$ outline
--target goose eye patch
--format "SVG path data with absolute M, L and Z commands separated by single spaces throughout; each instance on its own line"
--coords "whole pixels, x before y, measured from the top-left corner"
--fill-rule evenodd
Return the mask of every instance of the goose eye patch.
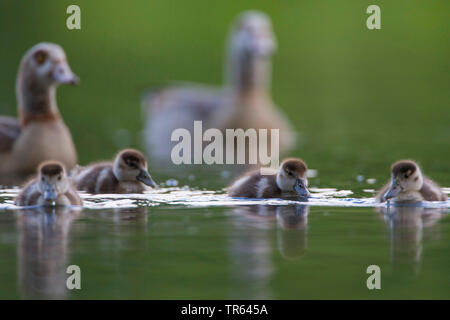
M 35 52 L 34 57 L 35 60 L 38 65 L 42 65 L 46 60 L 47 58 L 47 54 L 46 52 L 42 50 L 37 50 L 39 51 Z

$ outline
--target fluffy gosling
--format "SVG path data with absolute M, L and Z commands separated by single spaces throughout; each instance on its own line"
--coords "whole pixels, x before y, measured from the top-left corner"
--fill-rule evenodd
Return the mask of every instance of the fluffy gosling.
M 157 186 L 148 172 L 147 167 L 147 161 L 142 153 L 133 149 L 125 149 L 118 153 L 113 162 L 103 162 L 91 165 L 81 168 L 76 168 L 72 174 L 77 189 L 93 194 L 110 193 L 141 193 L 149 189 L 149 187 L 156 188 Z
M 416 202 L 424 200 L 429 201 L 447 201 L 447 196 L 442 191 L 438 185 L 430 179 L 424 176 L 418 164 L 410 160 L 401 160 L 394 163 L 391 167 L 391 181 L 382 188 L 378 193 L 376 197 L 377 201 L 382 202 L 390 200 L 397 202 Z
M 25 185 L 15 200 L 15 204 L 21 206 L 48 206 L 59 206 L 82 205 L 82 201 L 67 175 L 63 163 L 56 161 L 45 161 L 38 168 L 37 178 L 35 178 Z
M 261 175 L 259 170 L 251 172 L 237 179 L 228 189 L 228 195 L 232 197 L 259 198 L 276 198 L 284 196 L 308 197 L 310 194 L 307 188 L 308 182 L 306 174 L 307 172 L 307 165 L 300 159 L 291 158 L 283 161 L 277 173 L 272 175 Z

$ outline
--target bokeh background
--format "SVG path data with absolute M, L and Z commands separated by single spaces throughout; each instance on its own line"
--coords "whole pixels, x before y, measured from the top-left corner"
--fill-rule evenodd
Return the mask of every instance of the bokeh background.
M 118 148 L 129 146 L 141 148 L 143 120 L 139 100 L 143 91 L 152 86 L 168 84 L 172 81 L 185 81 L 220 85 L 223 81 L 223 68 L 225 41 L 229 26 L 237 14 L 248 9 L 262 10 L 272 17 L 279 48 L 273 59 L 273 99 L 294 123 L 301 137 L 298 147 L 291 154 L 305 159 L 312 167 L 320 170 L 321 182 L 349 188 L 358 174 L 382 179 L 388 172 L 388 165 L 399 158 L 414 158 L 424 166 L 425 172 L 444 184 L 450 183 L 450 128 L 449 1 L 437 1 L 295 1 L 291 0 L 269 1 L 147 0 L 122 2 L 108 1 L 29 1 L 3 0 L 0 4 L 0 114 L 16 115 L 15 79 L 21 56 L 34 44 L 41 41 L 56 42 L 65 48 L 72 68 L 82 81 L 79 87 L 61 87 L 58 92 L 58 102 L 65 121 L 71 129 L 79 154 L 80 163 L 111 158 Z M 382 30 L 367 30 L 365 10 L 371 3 L 381 6 Z M 66 27 L 66 7 L 77 3 L 81 8 L 82 29 L 70 31 Z
M 257 9 L 271 16 L 278 43 L 278 51 L 273 58 L 273 98 L 297 129 L 301 139 L 290 155 L 304 158 L 320 174 L 310 182 L 314 186 L 353 190 L 355 197 L 370 196 L 363 188 L 377 189 L 388 177 L 390 164 L 400 158 L 414 158 L 422 164 L 426 173 L 446 187 L 450 186 L 450 40 L 449 0 L 398 0 L 394 1 L 274 0 L 212 0 L 50 1 L 0 0 L 0 114 L 16 115 L 15 79 L 20 59 L 29 48 L 40 41 L 50 41 L 63 45 L 73 70 L 82 79 L 79 87 L 62 86 L 58 91 L 59 108 L 73 135 L 81 164 L 111 158 L 120 147 L 141 147 L 142 116 L 139 97 L 147 88 L 182 81 L 221 85 L 222 81 L 225 41 L 231 21 L 243 10 Z M 67 233 L 50 232 L 30 217 L 28 229 L 14 211 L 0 213 L 0 298 L 26 298 L 19 285 L 28 263 L 33 274 L 36 261 L 51 266 L 77 264 L 83 267 L 83 290 L 69 293 L 71 298 L 170 298 L 174 299 L 213 298 L 334 298 L 338 299 L 449 298 L 450 226 L 448 215 L 428 229 L 420 214 L 411 214 L 406 228 L 395 226 L 371 208 L 310 207 L 308 230 L 283 230 L 278 226 L 273 212 L 268 216 L 265 206 L 253 206 L 254 214 L 244 214 L 240 208 L 217 207 L 191 208 L 182 206 L 163 205 L 129 210 L 85 210 Z M 232 177 L 216 179 L 208 173 L 183 182 L 184 170 L 167 175 L 151 171 L 156 181 L 160 182 L 171 176 L 194 188 L 221 190 Z M 367 291 L 365 267 L 375 263 L 383 269 L 382 291 Z M 71 31 L 66 28 L 66 7 L 77 3 L 81 8 L 82 29 Z M 365 9 L 373 3 L 381 7 L 381 30 L 367 30 Z M 306 255 L 294 260 L 283 257 L 283 244 L 293 244 L 307 247 Z M 36 254 L 57 253 L 38 261 Z M 43 239 L 57 248 L 38 246 Z M 368 184 L 366 178 L 376 178 L 375 184 Z M 258 209 L 268 220 L 258 217 Z

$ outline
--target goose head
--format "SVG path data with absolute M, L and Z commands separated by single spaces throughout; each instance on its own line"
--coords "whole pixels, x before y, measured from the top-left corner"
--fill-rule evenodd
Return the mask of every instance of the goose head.
M 271 57 L 276 49 L 276 41 L 271 22 L 267 15 L 258 11 L 247 11 L 240 14 L 236 19 L 231 28 L 229 39 L 228 48 L 229 54 L 227 67 L 228 81 L 237 82 L 242 86 L 247 86 L 261 82 L 265 85 L 268 85 L 270 68 L 269 67 Z
M 413 161 L 409 160 L 401 160 L 394 163 L 391 167 L 391 181 L 390 185 L 388 189 L 384 195 L 384 198 L 387 200 L 394 198 L 400 193 L 405 193 L 418 191 L 422 188 L 423 182 L 423 177 L 422 173 L 418 164 Z
M 297 192 L 300 197 L 308 197 L 310 194 L 307 188 L 308 184 L 307 175 L 307 165 L 300 159 L 291 158 L 283 161 L 277 174 L 276 180 L 278 186 L 282 191 L 289 192 Z
M 132 149 L 126 149 L 119 152 L 114 161 L 113 170 L 114 174 L 119 181 L 124 182 L 141 182 L 148 186 L 155 188 L 157 187 L 156 183 L 153 180 L 148 172 L 147 166 L 147 162 L 145 158 L 142 153 L 136 150 Z
M 268 57 L 272 55 L 276 48 L 276 42 L 272 27 L 271 21 L 267 15 L 261 12 L 255 11 L 248 11 L 239 15 L 236 20 L 232 30 L 231 41 L 231 47 L 242 54 L 257 57 Z
M 17 76 L 16 91 L 19 107 L 23 114 L 57 113 L 56 98 L 56 87 L 61 84 L 78 84 L 79 79 L 72 71 L 67 61 L 66 55 L 64 51 L 60 46 L 50 43 L 39 43 L 28 50 L 22 59 Z
M 72 71 L 68 63 L 66 55 L 63 49 L 58 45 L 50 43 L 39 43 L 28 50 L 22 59 L 18 76 L 19 85 L 24 83 L 39 87 L 49 87 L 61 84 L 70 84 L 74 85 L 79 83 L 79 79 Z
M 59 195 L 66 193 L 70 187 L 70 182 L 67 176 L 66 171 L 63 164 L 57 161 L 46 161 L 41 164 L 38 169 L 38 187 L 40 192 L 43 196 L 45 203 L 54 204 Z

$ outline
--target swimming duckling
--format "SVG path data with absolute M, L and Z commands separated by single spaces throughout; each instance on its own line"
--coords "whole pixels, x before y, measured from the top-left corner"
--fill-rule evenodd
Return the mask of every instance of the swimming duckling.
M 17 78 L 16 91 L 18 107 L 19 121 L 11 117 L 0 117 L 0 172 L 17 174 L 34 172 L 40 163 L 46 160 L 56 160 L 61 162 L 69 169 L 75 166 L 77 160 L 77 156 L 70 132 L 63 121 L 59 112 L 56 101 L 56 89 L 59 84 L 78 84 L 78 78 L 71 70 L 64 51 L 59 45 L 48 43 L 39 43 L 31 48 L 23 57 L 20 65 Z
M 228 195 L 232 197 L 261 198 L 276 198 L 284 196 L 293 196 L 308 197 L 310 194 L 307 188 L 308 182 L 306 174 L 307 172 L 307 166 L 302 160 L 291 158 L 283 161 L 278 172 L 272 175 L 261 175 L 260 170 L 254 171 L 239 178 L 228 188 Z
M 226 81 L 224 88 L 216 88 L 200 85 L 183 85 L 155 90 L 145 96 L 142 103 L 143 110 L 147 119 L 145 133 L 145 138 L 148 151 L 158 160 L 165 160 L 170 159 L 171 150 L 177 142 L 170 141 L 172 133 L 175 129 L 182 128 L 187 129 L 193 135 L 193 124 L 195 120 L 202 121 L 203 130 L 218 128 L 225 137 L 225 129 L 268 129 L 268 143 L 271 143 L 270 129 L 279 129 L 279 152 L 284 153 L 294 145 L 295 134 L 289 122 L 272 101 L 270 89 L 271 75 L 271 58 L 276 48 L 276 41 L 269 17 L 262 12 L 254 11 L 248 11 L 239 15 L 231 28 L 228 49 L 228 57 Z
M 82 205 L 82 201 L 67 175 L 63 164 L 58 161 L 46 161 L 39 165 L 37 177 L 24 186 L 22 190 L 17 197 L 15 201 L 16 205 L 24 206 L 45 205 Z
M 415 202 L 424 200 L 429 201 L 446 201 L 447 197 L 441 190 L 439 186 L 429 178 L 423 176 L 419 165 L 413 161 L 409 160 L 401 160 L 394 163 L 391 168 L 391 181 L 382 188 L 377 194 L 376 198 L 380 203 L 389 200 L 400 202 Z
M 125 149 L 118 153 L 113 162 L 104 162 L 91 165 L 83 168 L 75 169 L 72 175 L 76 186 L 78 190 L 82 190 L 93 194 L 104 193 L 141 193 L 149 189 L 147 185 L 154 188 L 158 187 L 147 171 L 147 161 L 141 152 L 133 149 Z

